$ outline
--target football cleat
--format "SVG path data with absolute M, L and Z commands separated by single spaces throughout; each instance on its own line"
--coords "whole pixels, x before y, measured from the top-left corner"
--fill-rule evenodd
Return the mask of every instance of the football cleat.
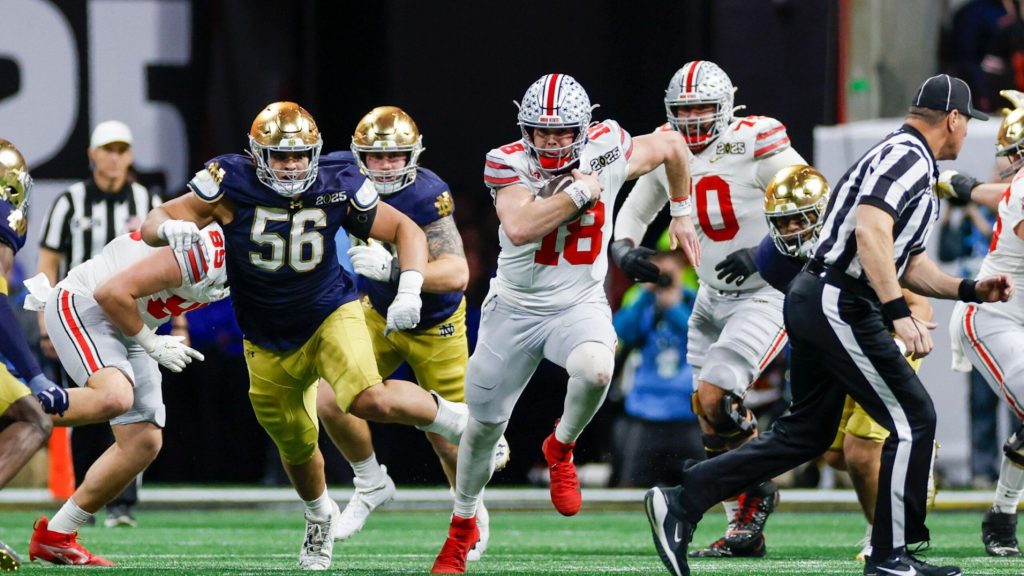
M 388 475 L 386 466 L 380 465 L 384 475 L 384 480 L 380 485 L 368 488 L 356 487 L 352 496 L 333 527 L 333 540 L 345 540 L 362 530 L 370 514 L 377 508 L 392 500 L 396 492 L 396 487 L 392 478 Z
M 647 491 L 644 498 L 645 510 L 650 525 L 655 546 L 664 565 L 675 576 L 689 576 L 690 572 L 688 565 L 686 552 L 696 526 L 683 516 L 674 514 L 670 506 L 670 500 L 678 500 L 682 487 L 663 489 L 657 487 Z
M 725 535 L 725 539 L 734 554 L 744 548 L 764 547 L 763 531 L 768 517 L 774 510 L 779 500 L 779 488 L 774 482 L 768 481 L 739 495 L 738 501 L 739 507 L 736 514 L 734 525 Z M 760 555 L 764 555 L 763 549 Z
M 573 449 L 576 443 L 564 444 L 556 439 L 553 431 L 543 442 L 542 450 L 549 468 L 550 476 L 550 494 L 552 502 L 558 512 L 565 516 L 572 516 L 579 512 L 582 502 L 580 484 L 573 459 Z
M 868 532 L 857 544 L 860 548 L 860 550 L 854 559 L 863 562 L 871 556 L 873 549 L 871 543 L 871 525 L 869 525 Z
M 1021 555 L 1016 534 L 1017 517 L 1015 513 L 1002 513 L 992 509 L 985 514 L 982 524 L 982 540 L 988 555 L 1002 557 L 1013 557 Z
M 61 533 L 48 530 L 48 520 L 44 517 L 40 517 L 35 524 L 29 547 L 29 556 L 30 560 L 38 559 L 55 564 L 66 565 L 86 565 L 111 567 L 116 565 L 112 562 L 102 557 L 94 555 L 79 544 L 77 540 L 78 531 L 69 534 Z
M 461 518 L 453 515 L 451 522 L 448 536 L 431 569 L 431 574 L 465 574 L 467 557 L 470 550 L 477 542 L 480 536 L 475 517 L 469 518 Z
M 467 557 L 467 561 L 479 561 L 486 550 L 489 542 L 489 512 L 481 501 L 478 505 L 475 518 L 479 534 L 479 539 L 472 547 L 469 551 Z
M 960 568 L 956 566 L 938 566 L 922 561 L 909 552 L 904 551 L 895 553 L 882 562 L 875 562 L 868 556 L 863 572 L 864 576 L 960 576 L 962 573 Z
M 706 548 L 696 550 L 689 552 L 689 557 L 696 558 L 728 558 L 751 557 L 764 557 L 766 554 L 766 548 L 764 536 L 762 533 L 753 546 L 749 546 L 742 548 L 733 549 L 725 537 L 720 538 Z
M 311 517 L 309 510 L 305 510 L 306 527 L 304 540 L 300 551 L 299 562 L 300 568 L 304 570 L 330 570 L 333 554 L 333 524 L 339 518 L 341 513 L 336 502 L 332 501 L 332 511 L 325 520 L 317 520 Z
M 138 522 L 134 517 L 131 508 L 126 505 L 114 505 L 108 507 L 106 518 L 103 525 L 108 528 L 119 527 L 138 527 Z
M 0 572 L 11 572 L 18 571 L 21 565 L 21 559 L 14 550 L 0 540 Z

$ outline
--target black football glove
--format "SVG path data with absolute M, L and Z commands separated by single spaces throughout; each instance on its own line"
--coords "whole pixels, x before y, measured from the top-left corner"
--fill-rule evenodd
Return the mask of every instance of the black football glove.
M 754 262 L 754 256 L 755 248 L 737 250 L 730 254 L 722 261 L 715 266 L 715 269 L 718 273 L 717 278 L 727 283 L 734 283 L 738 286 L 742 285 L 748 277 L 749 277 L 758 271 Z
M 654 282 L 658 280 L 660 272 L 657 266 L 647 259 L 656 252 L 650 248 L 642 247 L 634 248 L 631 240 L 624 239 L 611 242 L 610 251 L 613 261 L 629 278 L 636 282 Z
M 953 170 L 947 170 L 940 174 L 936 188 L 936 192 L 940 198 L 959 200 L 965 202 L 971 202 L 971 191 L 981 183 L 975 178 L 969 175 L 963 174 Z

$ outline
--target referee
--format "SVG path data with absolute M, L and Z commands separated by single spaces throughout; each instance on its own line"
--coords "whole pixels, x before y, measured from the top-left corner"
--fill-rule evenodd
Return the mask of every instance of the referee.
M 962 574 L 958 566 L 933 566 L 914 557 L 907 545 L 930 540 L 925 520 L 928 476 L 933 453 L 936 416 L 930 396 L 901 353 L 893 334 L 911 357 L 920 358 L 932 351 L 930 331 L 937 325 L 913 317 L 901 293 L 901 284 L 922 295 L 973 302 L 1007 301 L 1014 292 L 1011 279 L 1002 274 L 975 281 L 955 278 L 942 273 L 923 251 L 929 232 L 938 215 L 938 201 L 932 191 L 938 176 L 936 160 L 955 160 L 962 146 L 970 118 L 988 119 L 972 108 L 970 90 L 963 80 L 940 74 L 926 80 L 915 95 L 903 126 L 870 149 L 842 178 L 832 194 L 812 259 L 792 285 L 785 302 L 785 319 L 791 346 L 792 411 L 777 421 L 772 430 L 740 448 L 686 469 L 683 485 L 669 489 L 654 488 L 644 496 L 657 550 L 671 574 L 688 575 L 686 549 L 695 527 L 705 511 L 718 502 L 820 455 L 828 448 L 840 419 L 845 395 L 849 394 L 890 433 L 883 449 L 870 558 L 866 561 L 864 575 L 908 574 L 952 576 Z

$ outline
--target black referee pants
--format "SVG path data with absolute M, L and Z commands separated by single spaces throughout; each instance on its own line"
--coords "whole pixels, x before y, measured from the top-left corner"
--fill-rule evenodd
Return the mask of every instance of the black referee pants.
M 846 393 L 852 396 L 870 416 L 891 432 L 883 448 L 872 542 L 876 558 L 882 558 L 895 548 L 930 539 L 925 522 L 928 475 L 933 454 L 936 417 L 931 398 L 895 344 L 881 313 L 879 302 L 867 285 L 847 282 L 842 289 L 804 271 L 795 280 L 785 301 L 785 320 L 791 346 L 791 380 L 793 399 L 790 413 L 777 420 L 771 430 L 739 448 L 689 468 L 685 474 L 682 504 L 693 521 L 716 503 L 817 457 L 829 447 L 838 428 Z

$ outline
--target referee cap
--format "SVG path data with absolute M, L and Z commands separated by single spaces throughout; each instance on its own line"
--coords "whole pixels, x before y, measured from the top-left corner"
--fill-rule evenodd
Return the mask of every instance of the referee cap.
M 128 126 L 122 122 L 114 120 L 110 120 L 99 123 L 94 129 L 91 136 L 90 143 L 90 148 L 98 148 L 112 143 L 119 142 L 124 143 L 130 146 L 133 141 L 131 132 Z
M 980 120 L 988 120 L 988 116 L 972 107 L 972 98 L 970 89 L 966 82 L 958 78 L 945 74 L 940 74 L 926 79 L 918 90 L 912 102 L 912 106 L 942 111 L 948 113 L 955 109 L 961 113 Z

